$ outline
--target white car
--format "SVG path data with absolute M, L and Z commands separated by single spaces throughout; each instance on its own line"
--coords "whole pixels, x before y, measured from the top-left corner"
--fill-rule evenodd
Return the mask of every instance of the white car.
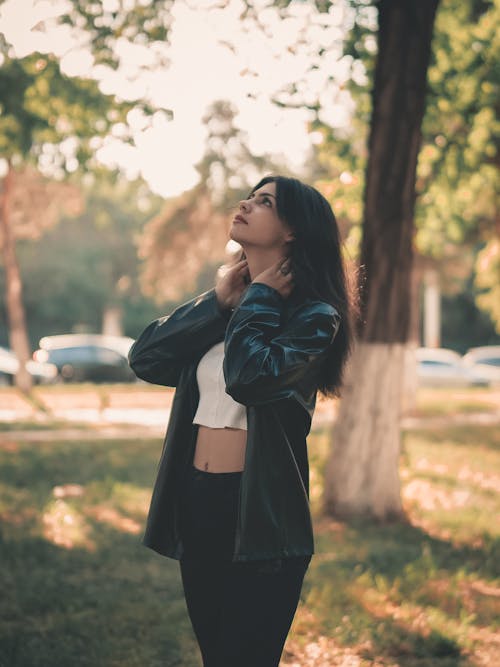
M 65 334 L 43 337 L 39 342 L 40 348 L 33 353 L 33 360 L 40 362 L 49 362 L 56 365 L 58 372 L 58 380 L 66 382 L 136 382 L 137 378 L 128 363 L 127 354 L 134 341 L 128 337 L 102 335 L 98 334 Z
M 114 350 L 127 357 L 130 348 L 134 342 L 134 339 L 126 336 L 117 336 L 98 334 L 62 334 L 58 335 L 46 336 L 40 339 L 39 345 L 42 350 L 51 350 L 72 347 L 94 345 Z
M 495 384 L 500 384 L 500 346 L 491 345 L 474 348 L 469 349 L 463 358 L 463 362 L 466 367 L 471 369 L 489 379 L 490 383 Z
M 488 378 L 474 367 L 470 367 L 464 364 L 460 354 L 452 350 L 441 348 L 418 348 L 416 351 L 417 367 L 417 374 L 419 385 L 424 386 L 488 386 L 490 382 Z
M 18 371 L 19 367 L 19 361 L 16 355 L 9 349 L 0 346 L 0 385 L 14 385 L 14 378 Z M 33 378 L 34 384 L 44 384 L 54 382 L 57 376 L 57 367 L 51 363 L 39 362 L 32 360 L 27 361 L 26 368 Z

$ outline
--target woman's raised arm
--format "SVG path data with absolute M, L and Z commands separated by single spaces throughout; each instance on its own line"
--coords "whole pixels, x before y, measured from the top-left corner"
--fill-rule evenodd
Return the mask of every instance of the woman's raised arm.
M 214 288 L 179 306 L 169 315 L 160 318 L 150 323 L 134 343 L 129 353 L 129 364 L 138 377 L 150 383 L 176 387 L 182 367 L 203 350 L 209 347 L 222 338 L 231 313 L 231 309 L 221 309 Z

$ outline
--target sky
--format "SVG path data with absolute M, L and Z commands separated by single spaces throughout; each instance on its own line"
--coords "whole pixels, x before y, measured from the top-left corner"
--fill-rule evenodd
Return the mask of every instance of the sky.
M 341 42 L 349 12 L 340 1 L 327 15 L 320 15 L 304 0 L 292 2 L 291 16 L 283 20 L 271 1 L 256 0 L 260 26 L 239 20 L 243 4 L 240 0 L 175 0 L 168 44 L 156 43 L 146 48 L 123 40 L 116 45 L 122 65 L 117 73 L 101 67 L 92 69 L 92 58 L 79 37 L 66 26 L 52 26 L 50 19 L 61 14 L 66 0 L 6 0 L 0 8 L 0 27 L 19 58 L 35 50 L 55 53 L 61 60 L 61 69 L 69 75 L 87 75 L 90 70 L 97 79 L 103 92 L 117 94 L 126 99 L 146 95 L 158 111 L 147 126 L 139 113 L 129 115 L 128 122 L 133 129 L 134 147 L 119 140 L 125 129 L 117 125 L 103 145 L 96 140 L 96 158 L 110 167 L 119 166 L 132 178 L 141 174 L 155 193 L 165 197 L 175 196 L 195 185 L 200 177 L 195 167 L 205 152 L 206 128 L 202 119 L 210 104 L 219 99 L 229 100 L 239 110 L 234 122 L 248 134 L 249 146 L 254 154 L 283 155 L 291 171 L 300 172 L 306 156 L 317 136 L 308 134 L 307 122 L 313 118 L 305 105 L 320 100 L 321 119 L 335 127 L 345 127 L 353 107 L 348 93 L 341 88 L 348 76 L 349 63 L 340 57 Z M 299 82 L 301 106 L 284 110 L 271 102 L 271 98 L 291 84 Z M 104 9 L 115 10 L 119 0 L 101 0 Z M 70 167 L 74 144 L 70 141 L 65 146 Z M 326 50 L 327 56 L 317 59 L 318 45 Z M 170 62 L 159 66 L 157 55 Z M 163 113 L 160 109 L 168 109 L 173 115 Z M 317 67 L 308 73 L 313 62 Z M 51 158 L 46 156 L 48 170 Z M 137 0 L 121 0 L 133 4 Z M 299 36 L 303 43 L 297 47 Z

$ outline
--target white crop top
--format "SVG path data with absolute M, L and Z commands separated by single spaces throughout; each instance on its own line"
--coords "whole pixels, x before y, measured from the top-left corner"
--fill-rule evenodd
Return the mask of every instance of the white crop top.
M 235 401 L 230 395 L 225 392 L 225 381 L 223 373 L 224 341 L 221 341 L 208 350 L 200 360 L 197 369 L 197 379 L 200 397 L 198 407 L 193 420 L 193 424 L 199 424 L 215 428 L 231 427 L 247 430 L 247 424 L 246 407 Z

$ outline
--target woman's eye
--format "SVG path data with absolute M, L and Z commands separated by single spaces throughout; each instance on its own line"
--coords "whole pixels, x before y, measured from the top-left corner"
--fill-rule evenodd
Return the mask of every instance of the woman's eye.
M 268 206 L 272 207 L 272 204 L 271 200 L 267 198 L 263 198 L 262 201 L 262 203 Z

